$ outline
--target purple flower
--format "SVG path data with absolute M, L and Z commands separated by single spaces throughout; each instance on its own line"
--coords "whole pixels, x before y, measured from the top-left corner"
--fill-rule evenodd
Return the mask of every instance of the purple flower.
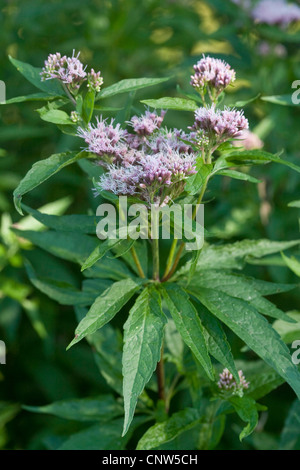
M 261 0 L 254 8 L 252 12 L 252 16 L 257 22 L 266 23 L 272 25 L 279 25 L 286 26 L 293 22 L 300 20 L 300 8 L 297 4 L 288 3 L 284 0 Z
M 141 199 L 150 203 L 159 201 L 162 203 L 167 196 L 171 198 L 175 197 L 183 191 L 185 179 L 196 172 L 195 164 L 196 162 L 195 156 L 188 154 L 181 154 L 177 152 L 173 152 L 170 154 L 161 152 L 157 154 L 148 154 L 142 151 L 131 150 L 122 157 L 118 164 L 108 165 L 108 172 L 101 177 L 100 181 L 97 185 L 98 189 L 111 191 L 118 195 L 139 195 Z M 163 201 L 159 200 L 163 193 Z
M 221 374 L 219 374 L 220 379 L 219 379 L 218 383 L 218 387 L 223 391 L 229 391 L 233 393 L 234 394 L 242 394 L 243 390 L 248 388 L 250 384 L 249 382 L 246 382 L 246 380 L 241 369 L 238 372 L 240 380 L 240 381 L 239 385 L 235 380 L 233 376 L 227 368 L 225 368 Z
M 103 79 L 101 76 L 101 72 L 99 71 L 96 73 L 93 68 L 88 74 L 87 77 L 88 82 L 87 87 L 96 92 L 99 92 L 102 84 L 103 84 Z
M 89 122 L 87 129 L 82 128 L 78 128 L 78 132 L 77 135 L 85 140 L 88 145 L 87 150 L 102 157 L 108 156 L 111 157 L 118 157 L 126 151 L 126 147 L 124 143 L 124 139 L 127 132 L 120 128 L 120 124 L 114 126 L 114 122 L 113 118 L 108 125 L 106 119 L 103 120 L 102 116 L 96 118 L 97 124 L 93 125 Z
M 146 110 L 145 114 L 139 117 L 137 116 L 133 116 L 130 121 L 127 122 L 133 129 L 136 134 L 140 136 L 147 136 L 152 134 L 152 133 L 160 128 L 164 118 L 166 111 L 161 110 L 161 114 L 159 117 L 155 111 Z
M 54 54 L 50 54 L 44 64 L 45 64 L 40 75 L 42 80 L 57 79 L 68 85 L 70 89 L 74 90 L 78 90 L 82 83 L 86 79 L 86 75 L 85 69 L 82 64 L 78 58 L 80 54 L 79 52 L 75 58 L 75 51 L 74 49 L 72 57 L 63 56 L 59 53 Z
M 191 143 L 196 139 L 196 133 L 192 132 L 187 134 L 182 130 L 174 129 L 170 130 L 166 129 L 161 129 L 159 133 L 157 133 L 147 140 L 147 144 L 153 153 L 164 152 L 168 152 L 191 153 L 192 149 Z
M 213 102 L 226 87 L 235 81 L 235 71 L 225 62 L 219 59 L 215 59 L 208 56 L 207 57 L 203 55 L 203 57 L 194 67 L 195 74 L 191 76 L 191 85 L 199 91 L 204 97 L 204 92 L 206 88 Z
M 226 108 L 222 111 L 217 109 L 213 106 L 209 108 L 199 108 L 195 113 L 195 122 L 192 128 L 194 130 L 201 131 L 204 137 L 208 138 L 212 146 L 219 144 L 231 139 L 238 137 L 243 130 L 249 127 L 248 121 L 244 116 L 243 112 L 232 109 Z

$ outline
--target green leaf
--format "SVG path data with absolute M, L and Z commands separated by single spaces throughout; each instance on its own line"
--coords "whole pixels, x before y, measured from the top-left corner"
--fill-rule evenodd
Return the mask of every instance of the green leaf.
M 18 230 L 14 228 L 13 230 L 18 236 L 26 239 L 35 245 L 45 250 L 58 257 L 75 263 L 82 264 L 84 260 L 88 255 L 97 245 L 98 240 L 94 237 L 74 232 L 65 232 L 53 231 L 39 232 Z
M 283 95 L 265 96 L 261 97 L 261 100 L 272 103 L 285 106 L 297 106 L 297 104 L 293 103 L 292 98 L 292 92 L 291 94 Z
M 246 164 L 254 165 L 258 165 L 273 162 L 282 164 L 300 173 L 300 167 L 296 165 L 291 162 L 282 159 L 276 155 L 260 150 L 246 150 L 241 152 L 237 151 L 229 153 L 224 156 L 225 160 L 233 164 L 240 165 L 248 165 Z
M 258 258 L 282 251 L 298 245 L 300 244 L 300 240 L 297 240 L 282 242 L 273 241 L 265 239 L 257 240 L 245 240 L 230 244 L 220 245 L 208 245 L 203 247 L 198 263 L 197 270 L 215 269 L 217 265 L 218 269 L 242 269 L 247 261 Z M 190 261 L 183 268 L 178 271 L 178 275 L 188 272 L 190 268 Z
M 12 420 L 17 415 L 20 410 L 20 405 L 15 403 L 0 401 L 0 431 L 5 425 L 5 424 Z
M 166 77 L 164 78 L 141 78 L 125 79 L 108 87 L 107 87 L 100 91 L 96 97 L 96 101 L 102 99 L 120 94 L 125 93 L 144 88 L 152 86 L 168 81 L 171 77 Z
M 95 332 L 111 320 L 140 288 L 139 284 L 138 284 L 131 279 L 125 279 L 115 283 L 97 298 L 91 307 L 86 316 L 79 324 L 75 331 L 75 337 L 69 345 L 67 349 L 80 341 L 87 335 Z
M 211 173 L 213 168 L 213 164 L 204 164 L 200 159 L 197 163 L 197 173 L 189 177 L 186 182 L 185 189 L 189 194 L 194 195 L 198 193 L 206 182 L 208 177 Z
M 236 381 L 239 382 L 239 377 L 238 372 L 236 368 L 232 352 L 225 333 L 220 322 L 202 305 L 198 303 L 197 308 L 205 333 L 206 339 L 208 347 L 209 353 L 226 368 L 232 373 Z
M 162 289 L 168 308 L 177 328 L 181 335 L 184 341 L 191 350 L 202 366 L 210 379 L 214 381 L 214 372 L 208 352 L 204 334 L 204 330 L 196 309 L 189 300 L 188 294 L 175 284 L 166 284 Z
M 199 107 L 194 101 L 186 99 L 169 97 L 163 97 L 165 98 L 144 100 L 140 101 L 147 106 L 158 109 L 168 109 L 186 111 L 192 111 L 192 112 L 196 111 Z
M 300 200 L 296 200 L 298 201 L 291 201 L 288 205 L 288 207 L 291 207 L 300 208 Z
M 119 245 L 124 241 L 124 239 L 118 238 L 107 238 L 106 240 L 101 242 L 99 239 L 98 244 L 96 247 L 88 257 L 83 264 L 81 268 L 81 272 L 91 267 L 99 260 L 109 251 Z
M 159 294 L 154 287 L 149 287 L 143 291 L 130 311 L 128 318 L 124 326 L 123 377 L 124 376 L 123 388 L 125 415 L 123 435 L 125 435 L 128 430 L 133 417 L 138 398 L 144 389 L 145 386 L 150 379 L 160 359 L 164 327 L 166 323 L 166 319 L 161 309 L 161 302 Z
M 300 261 L 294 257 L 292 257 L 290 258 L 283 254 L 282 252 L 281 255 L 285 263 L 289 268 L 292 271 L 299 277 L 300 277 Z
M 247 105 L 253 102 L 260 97 L 260 94 L 257 94 L 257 95 L 247 100 L 244 100 L 238 101 L 233 104 L 229 105 L 229 107 L 232 107 L 243 108 Z
M 90 305 L 95 299 L 96 295 L 88 292 L 82 292 L 78 290 L 72 285 L 66 282 L 62 282 L 56 281 L 52 279 L 42 279 L 37 276 L 34 270 L 30 264 L 26 262 L 26 270 L 29 278 L 32 284 L 38 289 L 42 292 L 62 305 L 79 305 L 83 306 L 86 305 Z
M 90 121 L 92 117 L 94 108 L 95 96 L 95 92 L 90 90 L 86 93 L 86 94 L 83 101 L 83 106 L 82 110 L 83 118 L 86 124 L 88 124 Z
M 48 122 L 61 125 L 71 125 L 75 126 L 73 122 L 70 118 L 68 114 L 64 111 L 57 109 L 51 109 L 48 111 L 40 114 L 41 119 L 47 122 Z
M 9 56 L 9 60 L 26 79 L 35 86 L 44 92 L 51 95 L 60 96 L 64 95 L 63 89 L 60 83 L 56 80 L 50 80 L 42 81 L 40 75 L 41 69 L 34 67 L 31 65 L 20 61 Z
M 65 419 L 83 422 L 88 421 L 108 421 L 118 416 L 122 415 L 123 410 L 121 406 L 112 395 L 101 395 L 94 398 L 90 398 L 59 401 L 45 406 L 23 406 L 22 408 L 28 411 L 36 413 L 48 414 Z
M 147 417 L 141 416 L 135 419 L 131 432 L 125 437 L 121 437 L 123 418 L 117 419 L 101 424 L 100 423 L 72 435 L 60 446 L 58 450 L 124 450 L 126 445 L 130 438 L 135 428 L 147 420 Z
M 0 102 L 0 105 L 7 105 L 24 102 L 33 101 L 50 101 L 58 98 L 61 96 L 52 95 L 48 93 L 44 93 L 40 92 L 41 93 L 35 93 L 33 94 L 20 96 L 9 99 L 4 102 Z
M 155 425 L 149 428 L 139 441 L 137 446 L 137 450 L 149 450 L 157 448 L 161 445 L 171 441 L 184 432 L 191 429 L 201 422 L 202 416 L 199 410 L 191 408 L 187 408 L 184 410 L 173 414 L 170 418 L 163 422 L 155 424 Z
M 35 163 L 26 175 L 21 181 L 13 193 L 14 197 L 14 203 L 17 210 L 22 216 L 23 214 L 21 208 L 21 200 L 24 195 L 42 183 L 56 173 L 66 166 L 71 164 L 81 159 L 86 158 L 88 154 L 85 152 L 64 152 L 66 153 L 55 154 L 48 158 Z
M 223 322 L 268 364 L 278 372 L 290 385 L 294 390 L 298 397 L 300 397 L 300 375 L 297 368 L 292 362 L 289 350 L 281 340 L 278 334 L 272 327 L 252 306 L 248 305 L 245 301 L 231 297 L 221 292 L 210 289 L 202 288 L 197 294 L 197 298 L 218 318 Z
M 35 219 L 45 226 L 52 229 L 59 231 L 74 232 L 89 234 L 96 234 L 96 227 L 101 217 L 94 215 L 53 215 L 41 212 L 31 208 L 25 204 L 21 204 L 21 208 Z M 21 228 L 24 229 L 27 228 L 21 224 Z M 19 222 L 18 227 L 19 229 Z
M 246 397 L 239 397 L 235 396 L 230 398 L 229 401 L 233 406 L 235 410 L 239 416 L 242 420 L 248 423 L 246 427 L 242 431 L 239 437 L 241 441 L 252 433 L 256 427 L 258 422 L 258 413 L 256 407 L 256 402 L 252 398 Z
M 250 175 L 245 173 L 240 172 L 233 170 L 220 170 L 222 171 L 218 171 L 216 174 L 229 177 L 235 179 L 252 182 L 253 183 L 260 183 L 261 181 Z
M 300 401 L 296 400 L 290 409 L 289 413 L 285 422 L 284 427 L 280 439 L 279 450 L 300 450 L 300 431 L 299 433 L 300 425 Z
M 259 289 L 264 292 L 263 295 L 269 295 L 278 292 L 279 288 L 271 283 L 256 280 L 256 279 L 237 274 L 214 270 L 207 271 L 200 271 L 189 286 L 189 290 L 196 293 L 202 287 L 215 289 L 217 291 L 221 291 L 231 296 L 245 300 L 255 307 L 259 312 L 284 321 L 291 322 L 290 318 L 283 312 L 270 302 L 262 297 Z M 294 285 L 286 287 L 285 285 L 285 290 L 289 290 L 295 287 Z

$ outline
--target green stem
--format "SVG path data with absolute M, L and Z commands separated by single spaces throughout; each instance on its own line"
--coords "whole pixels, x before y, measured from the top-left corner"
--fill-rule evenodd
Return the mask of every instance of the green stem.
M 171 278 L 175 271 L 180 260 L 182 252 L 183 252 L 185 244 L 186 243 L 182 242 L 179 249 L 173 264 L 172 266 L 168 271 L 166 270 L 164 275 L 162 281 L 165 282 Z M 198 205 L 201 204 L 204 194 L 207 188 L 207 185 L 209 180 L 209 176 L 208 176 L 205 181 L 202 188 L 201 193 L 200 193 L 198 198 L 197 205 Z M 177 244 L 177 239 L 174 239 L 171 249 L 173 253 L 173 257 L 175 252 Z M 195 207 L 192 215 L 193 221 L 196 217 L 198 208 L 196 207 Z
M 166 268 L 163 276 L 163 280 L 167 275 L 169 271 L 170 271 L 172 266 L 175 253 L 177 245 L 177 239 L 174 239 L 171 246 L 170 252 L 168 258 Z
M 145 278 L 145 275 L 141 265 L 135 249 L 133 246 L 131 249 L 131 253 L 134 261 L 138 270 L 138 272 L 141 278 Z
M 153 264 L 153 279 L 157 281 L 159 281 L 160 280 L 159 275 L 159 240 L 157 239 L 153 239 L 152 242 L 152 246 Z
M 165 402 L 165 380 L 164 367 L 163 352 L 163 348 L 162 346 L 161 357 L 161 358 L 157 365 L 156 372 L 157 376 L 158 392 L 159 399 Z

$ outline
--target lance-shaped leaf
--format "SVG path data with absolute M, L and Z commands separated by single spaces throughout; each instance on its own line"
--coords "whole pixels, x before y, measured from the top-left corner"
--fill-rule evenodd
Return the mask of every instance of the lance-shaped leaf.
M 166 443 L 171 441 L 183 433 L 191 429 L 201 422 L 203 416 L 198 409 L 190 408 L 185 409 L 185 410 L 175 413 L 168 419 L 149 428 L 140 440 L 137 446 L 137 450 L 147 450 L 154 449 Z
M 64 152 L 66 153 L 55 154 L 48 158 L 35 163 L 16 188 L 14 192 L 14 203 L 17 210 L 21 215 L 23 215 L 21 207 L 21 200 L 24 194 L 30 191 L 42 183 L 56 173 L 66 166 L 71 164 L 83 158 L 87 158 L 87 152 Z
M 147 106 L 160 109 L 169 109 L 185 111 L 191 111 L 193 112 L 197 110 L 199 106 L 192 100 L 179 98 L 169 97 L 163 97 L 165 98 L 144 100 L 140 101 Z
M 297 368 L 292 362 L 289 350 L 280 338 L 278 334 L 266 320 L 251 306 L 241 299 L 234 298 L 222 292 L 211 289 L 202 288 L 197 294 L 197 298 L 218 318 L 223 322 L 268 364 L 278 372 L 289 384 L 300 399 L 300 374 Z
M 96 101 L 105 98 L 113 96 L 120 94 L 129 92 L 148 87 L 156 85 L 164 82 L 170 79 L 168 76 L 164 78 L 141 78 L 125 79 L 110 86 L 105 88 L 99 92 L 96 98 Z
M 176 326 L 184 341 L 191 350 L 202 366 L 211 380 L 214 380 L 214 372 L 208 352 L 206 343 L 204 330 L 197 311 L 190 301 L 188 296 L 185 291 L 175 284 L 166 284 L 162 290 L 169 309 Z
M 232 373 L 236 381 L 239 382 L 239 377 L 238 372 L 235 365 L 234 360 L 229 343 L 228 343 L 226 335 L 223 329 L 221 324 L 202 304 L 198 304 L 197 309 L 204 328 L 208 349 L 210 354 L 226 368 Z
M 140 288 L 140 285 L 131 279 L 125 279 L 115 283 L 107 289 L 99 296 L 97 298 L 86 315 L 79 324 L 75 331 L 75 337 L 69 345 L 67 349 L 80 341 L 87 335 L 95 332 L 111 320 Z
M 300 431 L 299 433 L 300 425 L 300 403 L 297 399 L 293 404 L 288 414 L 280 439 L 280 443 L 279 450 L 300 450 Z
M 249 164 L 258 165 L 273 162 L 282 164 L 300 173 L 300 167 L 286 160 L 281 159 L 278 155 L 271 154 L 267 152 L 260 150 L 248 150 L 240 152 L 236 151 L 225 155 L 226 161 L 237 165 L 245 165 Z
M 124 378 L 123 385 L 125 416 L 123 435 L 127 432 L 133 417 L 138 398 L 144 389 L 145 385 L 150 379 L 160 359 L 164 327 L 166 323 L 166 318 L 161 309 L 161 302 L 159 294 L 152 286 L 143 291 L 130 311 L 129 316 L 124 326 L 123 374 Z
M 83 422 L 90 421 L 107 421 L 121 415 L 123 410 L 121 406 L 112 395 L 101 395 L 97 397 L 81 399 L 72 399 L 59 401 L 43 406 L 23 406 L 23 409 L 32 412 L 53 415 L 65 419 Z

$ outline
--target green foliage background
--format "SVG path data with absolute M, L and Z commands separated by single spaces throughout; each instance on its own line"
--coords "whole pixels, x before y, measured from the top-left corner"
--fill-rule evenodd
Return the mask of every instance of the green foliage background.
M 190 93 L 189 80 L 193 65 L 204 52 L 227 60 L 237 71 L 237 82 L 225 99 L 228 103 L 256 98 L 244 108 L 251 127 L 265 142 L 265 150 L 275 153 L 284 149 L 284 159 L 300 164 L 299 106 L 292 106 L 289 98 L 292 82 L 300 77 L 300 31 L 296 29 L 288 33 L 273 28 L 257 27 L 230 1 L 115 0 L 59 1 L 55 0 L 13 1 L 1 3 L 0 16 L 0 79 L 6 83 L 7 99 L 36 91 L 19 75 L 8 60 L 8 55 L 40 67 L 49 53 L 58 51 L 70 55 L 73 49 L 80 50 L 82 61 L 101 71 L 106 86 L 125 78 L 173 76 L 170 81 L 137 93 L 135 104 L 138 110 L 144 109 L 138 100 L 173 96 L 178 83 L 178 96 L 184 90 Z M 0 365 L 0 448 L 24 449 L 57 448 L 66 436 L 82 430 L 82 423 L 49 416 L 30 413 L 19 405 L 43 405 L 59 400 L 90 397 L 112 392 L 104 378 L 100 375 L 89 347 L 83 342 L 66 353 L 65 348 L 72 338 L 75 322 L 73 308 L 59 305 L 35 289 L 28 279 L 23 260 L 24 249 L 32 262 L 41 264 L 49 275 L 53 273 L 59 280 L 67 276 L 79 284 L 79 275 L 67 261 L 60 272 L 53 258 L 41 249 L 35 248 L 9 231 L 10 222 L 17 223 L 21 219 L 13 207 L 12 192 L 34 162 L 70 148 L 70 137 L 40 119 L 35 110 L 41 105 L 35 101 L 0 107 L 0 210 L 2 214 L 0 241 L 0 336 L 7 344 L 7 365 Z M 260 187 L 244 182 L 219 178 L 211 187 L 211 197 L 216 197 L 206 212 L 206 226 L 215 233 L 215 239 L 238 240 L 244 238 L 280 240 L 299 239 L 299 208 L 288 207 L 289 202 L 300 199 L 299 175 L 280 165 L 271 165 L 257 167 L 251 174 L 264 182 Z M 300 416 L 295 404 L 291 415 L 287 415 L 295 398 L 288 386 L 283 386 L 261 401 L 269 407 L 254 434 L 240 443 L 238 437 L 242 424 L 237 417 L 228 419 L 225 433 L 218 448 L 245 449 L 277 448 L 285 421 L 286 425 L 281 440 L 285 446 L 299 449 L 299 436 L 291 434 L 293 416 Z M 80 213 L 98 205 L 80 169 L 73 164 L 26 196 L 26 204 L 36 208 L 55 201 L 53 213 Z M 284 260 L 279 255 L 271 258 L 268 266 L 249 265 L 247 273 L 269 281 L 298 283 L 298 279 L 285 265 Z M 299 289 L 276 297 L 277 305 L 285 311 L 299 309 Z M 166 125 L 184 128 L 191 123 L 191 114 L 169 111 L 166 118 Z M 266 96 L 287 95 L 286 107 L 260 98 Z M 268 41 L 272 52 L 262 59 L 257 47 L 263 41 Z M 110 106 L 122 107 L 128 97 L 122 96 L 109 101 Z M 239 357 L 242 344 L 232 338 L 232 347 L 235 357 Z M 279 43 L 285 47 L 285 54 L 279 58 L 272 50 Z M 112 322 L 115 329 L 120 330 L 125 317 L 121 316 Z M 129 448 L 136 445 L 136 437 L 130 437 Z M 27 221 L 27 229 L 33 229 L 33 219 Z

